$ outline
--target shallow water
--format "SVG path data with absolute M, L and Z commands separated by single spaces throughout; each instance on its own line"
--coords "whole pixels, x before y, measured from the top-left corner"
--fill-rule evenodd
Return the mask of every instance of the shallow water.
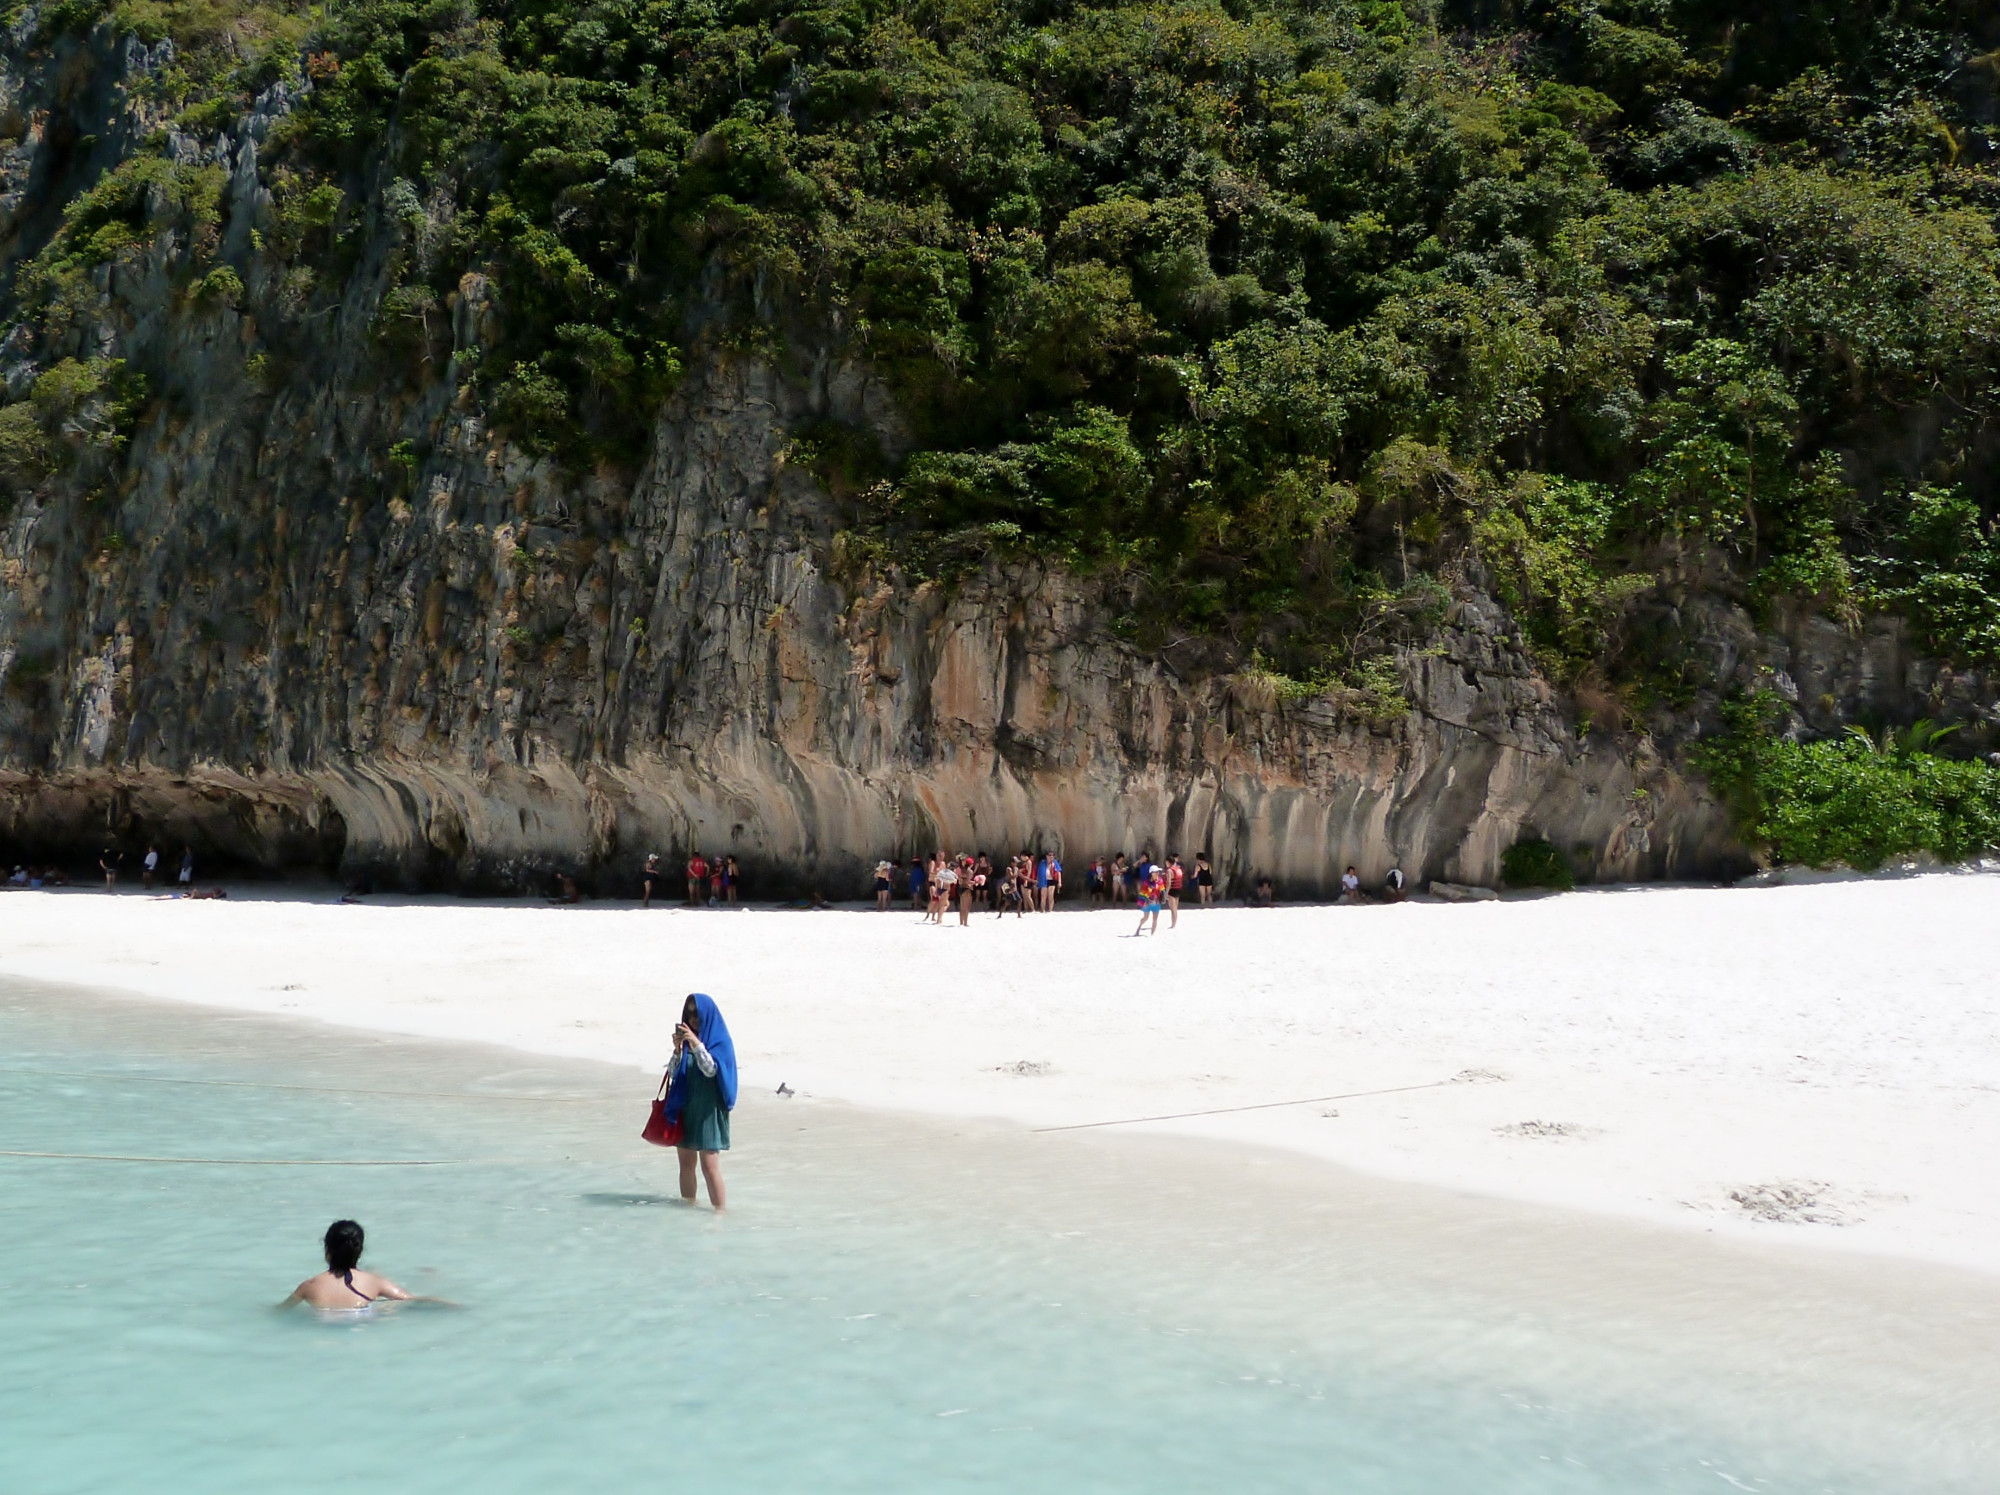
M 648 1083 L 613 1069 L 40 988 L 0 988 L 0 1149 L 163 1158 L 438 1160 L 439 1167 L 280 1167 L 0 1157 L 0 1486 L 12 1495 L 121 1490 L 551 1491 L 677 1480 L 714 1490 L 908 1490 L 1574 1492 L 1989 1490 L 2000 1411 L 2000 1296 L 1987 1280 L 1890 1263 L 1765 1253 L 1362 1180 L 1300 1160 L 1143 1139 L 1031 1137 L 1011 1128 L 878 1116 L 802 1099 L 744 1098 L 728 1163 L 733 1210 L 722 1220 L 674 1203 L 671 1158 L 637 1141 Z M 370 1267 L 466 1305 L 331 1322 L 269 1306 L 314 1268 L 318 1234 L 339 1214 L 368 1226 Z

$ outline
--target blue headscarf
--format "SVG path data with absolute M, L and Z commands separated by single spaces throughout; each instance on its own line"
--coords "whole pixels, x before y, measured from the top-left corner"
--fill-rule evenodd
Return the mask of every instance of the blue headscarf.
M 738 1086 L 737 1063 L 732 1038 L 715 1002 L 708 995 L 696 993 L 689 996 L 696 1009 L 695 1033 L 716 1063 L 716 1081 L 725 1110 L 732 1110 L 737 1097 Z M 664 1107 L 665 1119 L 670 1123 L 680 1119 L 686 1103 L 691 1074 L 695 1072 L 692 1050 L 684 1051 L 674 1073 Z

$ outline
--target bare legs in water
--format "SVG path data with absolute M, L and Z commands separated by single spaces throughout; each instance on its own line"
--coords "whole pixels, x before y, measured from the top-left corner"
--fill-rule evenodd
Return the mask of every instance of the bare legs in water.
M 692 1204 L 697 1198 L 697 1159 L 701 1177 L 705 1184 L 712 1207 L 719 1213 L 725 1209 L 726 1193 L 720 1165 L 720 1153 L 713 1151 L 698 1151 L 692 1148 L 678 1147 L 680 1193 L 683 1200 Z

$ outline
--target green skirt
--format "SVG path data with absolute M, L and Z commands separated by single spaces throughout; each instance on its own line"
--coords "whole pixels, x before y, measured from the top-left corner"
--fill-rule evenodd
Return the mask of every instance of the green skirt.
M 717 1080 L 691 1067 L 687 1077 L 687 1096 L 682 1115 L 683 1134 L 679 1146 L 704 1151 L 725 1151 L 730 1149 L 729 1112 L 722 1104 Z

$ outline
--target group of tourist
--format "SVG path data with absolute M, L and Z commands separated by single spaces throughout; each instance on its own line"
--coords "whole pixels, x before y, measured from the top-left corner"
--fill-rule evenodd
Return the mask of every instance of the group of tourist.
M 53 865 L 44 867 L 17 863 L 5 880 L 6 886 L 33 889 L 70 886 L 71 879 L 66 872 Z M 106 891 L 115 892 L 126 854 L 117 846 L 104 846 L 98 859 L 98 868 L 103 877 Z M 194 856 L 192 846 L 184 846 L 175 881 L 182 896 L 224 897 L 222 893 L 196 894 L 193 888 Z M 161 870 L 161 854 L 156 845 L 149 844 L 140 860 L 142 887 L 151 891 Z
M 967 924 L 975 911 L 990 911 L 997 917 L 1052 911 L 1064 884 L 1064 868 L 1058 854 L 1021 852 L 996 865 L 985 853 L 956 855 L 941 850 L 927 859 L 913 859 L 903 872 L 889 859 L 878 860 L 873 873 L 876 908 L 887 913 L 896 904 L 899 878 L 911 909 L 925 913 L 925 923 L 942 924 L 956 911 L 958 924 Z M 1120 853 L 1093 858 L 1084 875 L 1089 903 L 1099 906 L 1138 905 L 1141 914 L 1139 932 L 1156 932 L 1161 913 L 1168 915 L 1168 928 L 1176 927 L 1183 897 L 1191 897 L 1202 907 L 1217 900 L 1217 882 L 1208 852 L 1198 853 L 1190 870 L 1176 853 L 1157 861 L 1148 850 L 1132 858 Z M 1349 864 L 1340 880 L 1341 902 L 1399 901 L 1406 896 L 1406 880 L 1400 868 L 1390 869 L 1377 896 L 1363 893 L 1357 868 Z M 1272 878 L 1260 873 L 1243 894 L 1247 906 L 1269 908 L 1277 903 Z
M 929 860 L 913 859 L 905 875 L 905 888 L 912 911 L 924 911 L 926 922 L 941 924 L 955 908 L 960 925 L 968 924 L 973 910 L 990 910 L 999 918 L 1012 911 L 1018 918 L 1028 912 L 1052 912 L 1063 883 L 1064 869 L 1059 857 L 1053 851 L 1038 857 L 1024 851 L 997 865 L 984 853 L 958 855 L 939 850 Z M 874 885 L 878 910 L 887 911 L 894 901 L 895 864 L 885 859 L 876 864 Z
M 698 851 L 691 853 L 685 867 L 685 901 L 688 908 L 732 906 L 738 903 L 741 878 L 737 860 L 734 856 L 709 857 Z M 644 907 L 651 908 L 656 883 L 664 883 L 667 876 L 658 853 L 651 853 L 646 857 L 642 873 Z
M 984 853 L 958 854 L 940 850 L 927 859 L 914 858 L 900 874 L 894 861 L 880 859 L 873 870 L 876 909 L 887 912 L 896 904 L 899 878 L 910 909 L 924 913 L 926 923 L 942 925 L 955 911 L 959 925 L 968 924 L 974 911 L 1020 917 L 1029 912 L 1053 912 L 1064 887 L 1064 866 L 1057 852 L 1020 852 L 998 863 Z M 1134 859 L 1121 853 L 1093 858 L 1086 872 L 1087 896 L 1095 905 L 1139 904 L 1142 912 L 1141 929 L 1156 930 L 1161 911 L 1169 914 L 1169 928 L 1176 926 L 1181 899 L 1191 884 L 1200 905 L 1214 901 L 1215 879 L 1207 852 L 1197 856 L 1191 871 L 1176 853 L 1159 862 L 1144 850 Z

